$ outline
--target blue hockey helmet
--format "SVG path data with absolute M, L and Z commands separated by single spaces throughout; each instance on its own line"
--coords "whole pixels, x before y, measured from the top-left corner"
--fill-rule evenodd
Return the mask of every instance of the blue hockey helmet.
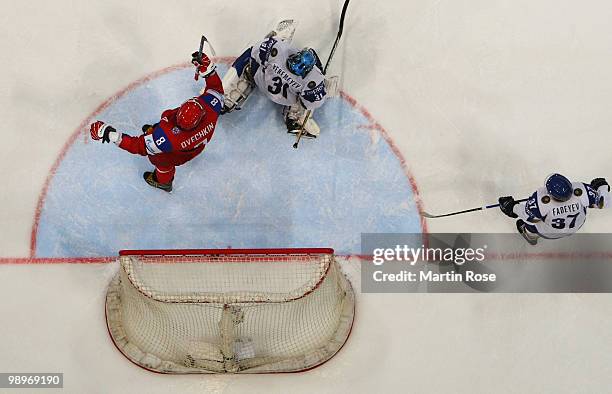
M 572 184 L 569 179 L 562 175 L 557 173 L 549 175 L 546 179 L 545 184 L 547 191 L 555 200 L 562 201 L 566 201 L 570 199 L 573 193 L 573 188 Z
M 287 59 L 287 66 L 289 70 L 294 74 L 299 76 L 303 78 L 312 70 L 315 65 L 317 61 L 317 57 L 313 49 L 309 48 L 304 48 L 298 52 L 289 56 Z

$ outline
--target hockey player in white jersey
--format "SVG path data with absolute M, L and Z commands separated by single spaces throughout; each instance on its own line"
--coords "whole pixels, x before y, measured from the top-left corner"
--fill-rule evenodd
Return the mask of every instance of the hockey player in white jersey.
M 255 86 L 264 94 L 274 102 L 283 106 L 283 113 L 288 133 L 298 134 L 305 120 L 303 137 L 316 138 L 320 132 L 318 125 L 311 117 L 312 112 L 324 103 L 327 97 L 326 82 L 322 70 L 322 66 L 318 56 L 312 48 L 299 49 L 292 47 L 290 43 L 295 27 L 284 28 L 281 23 L 279 28 L 275 29 L 261 42 L 247 49 L 235 60 L 230 69 L 223 79 L 223 83 L 226 94 L 223 114 L 241 108 Z
M 535 245 L 540 237 L 548 239 L 557 239 L 571 235 L 579 230 L 585 222 L 588 208 L 597 208 L 601 209 L 610 207 L 610 186 L 604 178 L 593 179 L 590 184 L 576 182 L 572 183 L 565 176 L 558 174 L 553 174 L 546 178 L 545 186 L 537 190 L 526 202 L 518 203 L 511 197 L 500 197 L 499 201 L 502 212 L 512 218 L 518 218 L 516 225 L 519 232 L 530 244 Z

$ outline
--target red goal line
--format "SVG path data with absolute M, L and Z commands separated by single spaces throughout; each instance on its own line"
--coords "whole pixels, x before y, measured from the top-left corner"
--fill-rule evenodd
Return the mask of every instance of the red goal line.
M 296 255 L 319 254 L 333 254 L 333 249 L 327 248 L 308 248 L 306 249 L 191 249 L 182 250 L 180 255 L 177 251 L 165 250 L 128 250 L 119 252 L 124 256 L 135 255 L 155 257 L 167 256 L 171 257 L 194 256 L 204 254 L 223 256 L 224 255 L 251 255 L 264 257 L 265 253 L 283 255 L 292 254 Z M 549 253 L 545 252 L 503 253 L 486 253 L 486 260 L 493 261 L 512 261 L 516 262 L 522 260 L 567 260 L 571 259 L 590 260 L 598 259 L 607 260 L 612 260 L 612 251 L 608 252 L 576 253 Z M 50 257 L 46 258 L 28 257 L 0 257 L 0 265 L 73 264 L 105 264 L 117 261 L 120 256 L 104 256 L 100 257 Z M 343 259 L 356 259 L 371 262 L 374 256 L 355 254 L 335 254 L 335 257 Z M 161 252 L 169 252 L 167 255 Z

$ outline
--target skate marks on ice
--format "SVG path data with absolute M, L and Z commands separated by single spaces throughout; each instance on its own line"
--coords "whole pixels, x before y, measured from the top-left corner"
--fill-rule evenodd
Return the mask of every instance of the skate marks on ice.
M 52 177 L 47 190 L 41 197 L 41 208 L 34 234 L 35 257 L 74 257 L 113 256 L 121 249 L 153 248 L 300 247 L 331 246 L 340 254 L 359 254 L 361 232 L 422 232 L 421 221 L 415 201 L 414 183 L 397 152 L 365 112 L 348 96 L 332 99 L 314 115 L 322 130 L 320 139 L 305 141 L 296 152 L 291 146 L 295 140 L 285 132 L 280 108 L 255 92 L 242 110 L 221 117 L 212 139 L 201 156 L 178 168 L 172 195 L 151 188 L 142 180 L 142 172 L 153 168 L 146 158 L 132 155 L 111 145 L 90 143 L 86 138 L 75 138 Z M 128 89 L 95 117 L 129 134 L 138 135 L 142 124 L 156 122 L 164 109 L 175 107 L 190 96 L 197 95 L 201 85 L 194 82 L 191 67 L 168 69 L 170 71 Z M 222 65 L 222 75 L 228 66 Z

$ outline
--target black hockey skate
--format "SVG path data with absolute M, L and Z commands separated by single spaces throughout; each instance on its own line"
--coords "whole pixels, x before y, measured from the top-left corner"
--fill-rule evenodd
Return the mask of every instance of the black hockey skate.
M 168 183 L 163 184 L 158 182 L 156 177 L 155 172 L 144 172 L 143 175 L 144 180 L 151 186 L 162 190 L 169 193 L 173 191 L 172 185 L 172 181 Z
M 528 243 L 534 246 L 537 245 L 537 241 L 538 241 L 537 237 L 530 237 L 527 233 L 526 224 L 522 219 L 518 219 L 516 223 L 517 230 Z
M 143 134 L 147 134 L 153 127 L 152 125 L 146 124 L 144 125 L 143 125 L 141 129 L 142 129 Z
M 295 120 L 287 118 L 286 118 L 285 122 L 287 129 L 287 133 L 295 135 L 299 134 L 300 130 L 302 126 L 300 123 Z M 305 130 L 304 130 L 302 134 L 303 139 L 304 138 L 316 138 L 316 135 L 314 135 Z

